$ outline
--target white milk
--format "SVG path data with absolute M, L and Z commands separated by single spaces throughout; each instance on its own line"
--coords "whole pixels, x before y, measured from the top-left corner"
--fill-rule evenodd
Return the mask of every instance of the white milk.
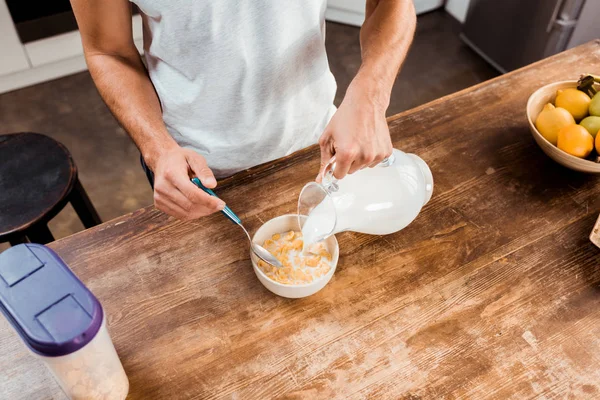
M 313 209 L 302 227 L 302 235 L 304 242 L 304 251 L 306 251 L 307 247 L 323 239 L 331 233 L 336 223 L 336 218 L 335 211 L 332 206 L 332 204 L 326 197 L 322 202 Z
M 399 231 L 415 219 L 421 208 L 430 199 L 433 182 L 427 165 L 415 155 L 408 155 L 395 149 L 396 159 L 394 165 L 387 167 L 368 168 L 347 176 L 337 182 L 339 189 L 333 192 L 312 210 L 302 228 L 305 247 L 337 232 L 352 231 L 377 235 L 384 235 Z

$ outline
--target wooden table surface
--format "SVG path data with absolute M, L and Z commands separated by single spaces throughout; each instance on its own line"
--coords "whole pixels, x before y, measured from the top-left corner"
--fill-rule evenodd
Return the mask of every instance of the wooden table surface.
M 502 399 L 509 398 L 600 398 L 600 250 L 587 239 L 600 210 L 600 179 L 561 168 L 541 152 L 530 135 L 525 116 L 526 99 L 538 87 L 557 80 L 575 79 L 583 72 L 600 72 L 600 41 L 595 41 L 531 66 L 390 118 L 390 125 L 395 147 L 419 154 L 431 167 L 435 181 L 434 196 L 415 221 L 403 231 L 385 237 L 348 233 L 338 235 L 341 254 L 335 277 L 323 290 L 310 298 L 291 300 L 275 296 L 262 287 L 252 272 L 245 235 L 220 214 L 185 224 L 174 220 L 149 207 L 51 244 L 98 297 L 107 311 L 111 335 L 130 379 L 132 399 L 225 398 L 250 399 L 285 398 L 289 399 L 442 398 Z M 318 151 L 314 147 L 280 161 L 242 173 L 221 183 L 218 192 L 254 231 L 269 218 L 294 211 L 301 186 L 315 177 L 318 167 Z M 0 399 L 62 398 L 58 387 L 40 362 L 28 354 L 4 319 L 0 319 Z

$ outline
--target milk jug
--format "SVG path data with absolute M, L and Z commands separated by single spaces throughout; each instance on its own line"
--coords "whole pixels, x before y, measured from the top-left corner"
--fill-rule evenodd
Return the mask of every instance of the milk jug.
M 335 179 L 333 175 L 334 163 L 327 166 L 321 183 L 313 182 L 309 183 L 302 189 L 298 203 L 299 224 L 302 228 L 305 244 L 315 243 L 333 234 L 344 231 L 351 231 L 377 235 L 384 235 L 396 232 L 404 228 L 415 219 L 423 206 L 430 200 L 433 190 L 433 179 L 431 171 L 425 162 L 417 156 L 394 149 L 392 155 L 373 168 L 366 168 L 349 175 L 340 180 Z

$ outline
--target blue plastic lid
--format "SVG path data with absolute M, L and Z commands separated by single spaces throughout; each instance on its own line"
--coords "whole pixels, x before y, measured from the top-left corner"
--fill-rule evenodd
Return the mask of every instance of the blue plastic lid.
M 103 310 L 97 299 L 71 271 L 61 259 L 50 249 L 40 244 L 21 244 L 8 249 L 0 254 L 0 309 L 31 350 L 43 356 L 60 356 L 70 354 L 80 349 L 94 338 L 102 324 Z

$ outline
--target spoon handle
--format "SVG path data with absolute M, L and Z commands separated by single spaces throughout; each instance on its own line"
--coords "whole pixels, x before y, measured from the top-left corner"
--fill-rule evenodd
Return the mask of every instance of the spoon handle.
M 221 211 L 228 219 L 237 224 L 241 226 L 241 219 L 227 206 Z M 211 196 L 219 198 L 214 191 L 204 186 L 198 178 L 194 176 L 191 180 L 195 185 Z

